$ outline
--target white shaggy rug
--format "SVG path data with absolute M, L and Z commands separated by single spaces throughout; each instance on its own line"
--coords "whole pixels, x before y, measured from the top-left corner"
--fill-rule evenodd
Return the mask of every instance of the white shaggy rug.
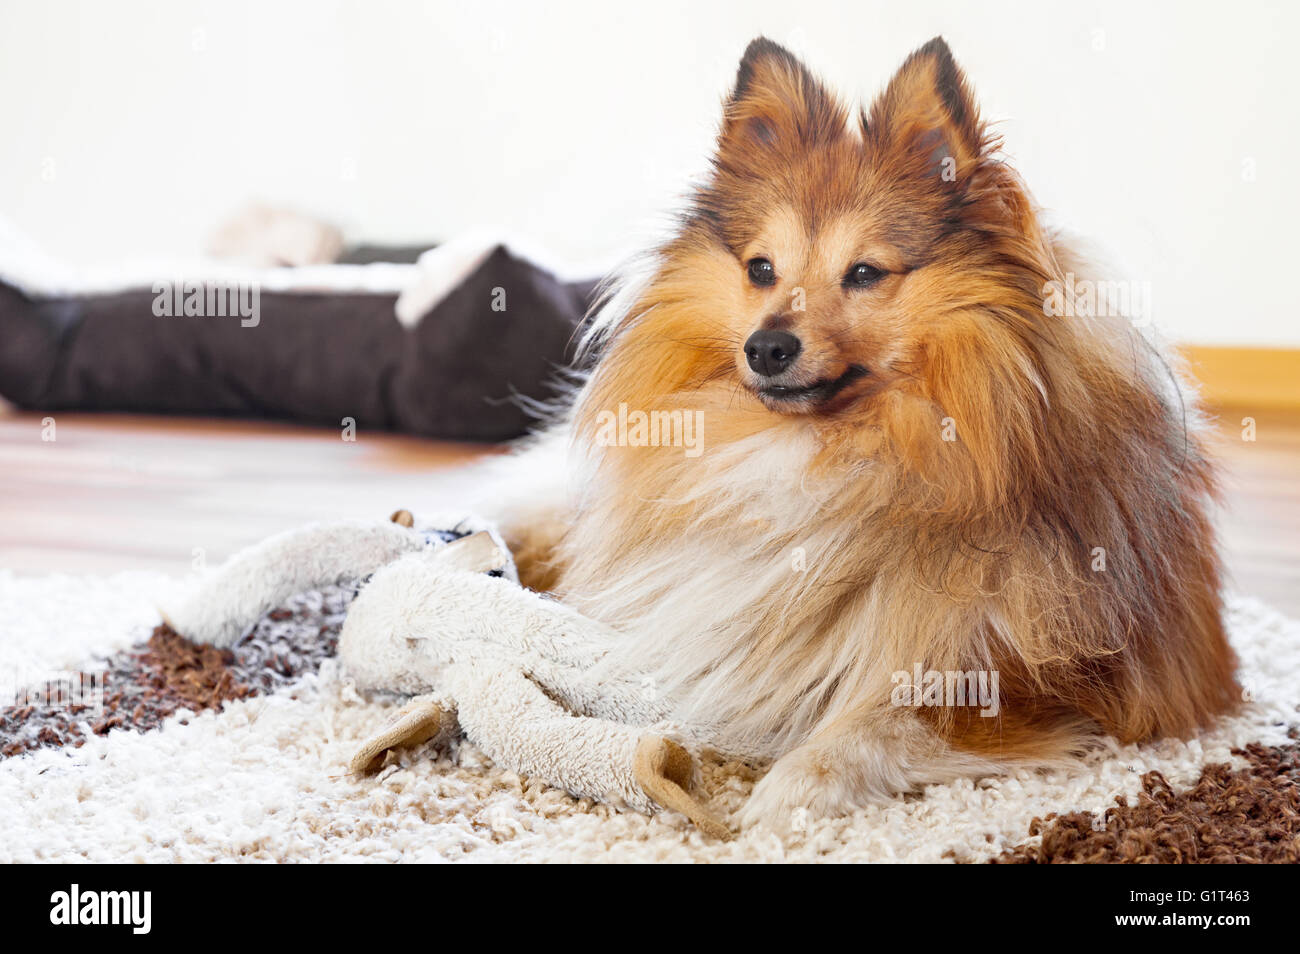
M 88 733 L 83 747 L 41 748 L 0 761 L 0 861 L 534 861 L 538 862 L 647 861 L 985 861 L 1014 846 L 1034 843 L 1028 832 L 1033 817 L 1079 810 L 1100 812 L 1138 794 L 1141 774 L 1158 769 L 1176 789 L 1194 784 L 1204 764 L 1237 761 L 1230 751 L 1251 742 L 1281 746 L 1300 702 L 1300 625 L 1250 598 L 1230 600 L 1229 626 L 1251 700 L 1240 714 L 1194 740 L 1110 748 L 1068 772 L 1028 774 L 941 786 L 843 819 L 816 822 L 785 840 L 766 830 L 746 831 L 727 844 L 706 839 L 680 816 L 664 813 L 652 819 L 581 801 L 497 768 L 468 743 L 438 754 L 427 748 L 406 755 L 371 779 L 353 780 L 344 768 L 358 742 L 384 720 L 393 700 L 362 700 L 340 677 L 334 661 L 272 693 L 226 703 L 221 711 L 177 712 L 155 731 Z M 92 656 L 144 641 L 157 621 L 154 602 L 186 582 L 140 572 L 98 579 L 59 576 L 29 580 L 0 572 L 0 596 L 6 615 L 0 630 L 0 672 L 75 668 Z M 757 775 L 740 766 L 706 763 L 703 783 L 716 813 L 733 820 Z

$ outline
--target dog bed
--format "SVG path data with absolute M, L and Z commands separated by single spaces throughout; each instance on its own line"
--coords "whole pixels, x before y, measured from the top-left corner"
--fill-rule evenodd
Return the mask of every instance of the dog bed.
M 63 268 L 0 229 L 0 395 L 23 409 L 47 411 L 79 410 L 218 415 L 290 419 L 337 427 L 350 418 L 359 429 L 384 429 L 457 440 L 500 441 L 520 436 L 531 423 L 527 402 L 550 398 L 557 369 L 570 362 L 576 329 L 592 301 L 596 282 L 562 275 L 500 241 L 477 235 L 427 251 L 415 264 L 376 261 L 383 253 L 371 247 L 354 260 L 367 264 L 330 264 L 288 268 L 190 267 L 183 273 L 147 266 L 91 274 Z M 194 290 L 202 293 L 204 315 L 184 314 Z M 394 257 L 409 258 L 410 250 L 399 249 Z

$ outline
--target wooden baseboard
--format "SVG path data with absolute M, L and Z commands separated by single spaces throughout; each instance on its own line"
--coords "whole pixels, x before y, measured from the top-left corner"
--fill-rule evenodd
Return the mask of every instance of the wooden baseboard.
M 1208 404 L 1218 406 L 1300 409 L 1300 349 L 1245 348 L 1186 345 L 1178 348 L 1187 361 L 1189 369 L 1201 383 L 1203 396 Z

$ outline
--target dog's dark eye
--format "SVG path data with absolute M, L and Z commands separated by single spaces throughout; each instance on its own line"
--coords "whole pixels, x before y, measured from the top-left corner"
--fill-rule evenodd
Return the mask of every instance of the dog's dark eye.
M 844 279 L 844 285 L 848 287 L 865 287 L 875 284 L 886 272 L 867 263 L 858 263 L 850 268 Z
M 747 264 L 747 272 L 752 283 L 758 286 L 769 286 L 774 284 L 776 280 L 775 268 L 769 260 L 762 258 L 753 258 Z

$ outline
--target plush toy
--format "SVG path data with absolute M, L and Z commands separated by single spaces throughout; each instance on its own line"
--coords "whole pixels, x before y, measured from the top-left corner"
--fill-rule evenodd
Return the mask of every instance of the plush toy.
M 667 808 L 683 813 L 708 835 L 725 839 L 730 832 L 690 794 L 696 765 L 682 742 L 700 740 L 698 734 L 668 723 L 654 693 L 631 681 L 591 675 L 616 634 L 560 602 L 519 586 L 509 551 L 491 526 L 473 518 L 435 521 L 418 529 L 409 511 L 397 511 L 388 523 L 343 522 L 313 525 L 272 537 L 237 554 L 207 578 L 183 604 L 164 610 L 163 617 L 176 632 L 194 641 L 229 648 L 256 620 L 294 594 L 329 584 L 364 581 L 346 616 L 337 649 L 344 668 L 360 689 L 393 691 L 412 697 L 390 722 L 365 742 L 350 764 L 351 771 L 361 775 L 382 766 L 388 750 L 463 733 L 497 763 L 568 791 L 648 813 Z

